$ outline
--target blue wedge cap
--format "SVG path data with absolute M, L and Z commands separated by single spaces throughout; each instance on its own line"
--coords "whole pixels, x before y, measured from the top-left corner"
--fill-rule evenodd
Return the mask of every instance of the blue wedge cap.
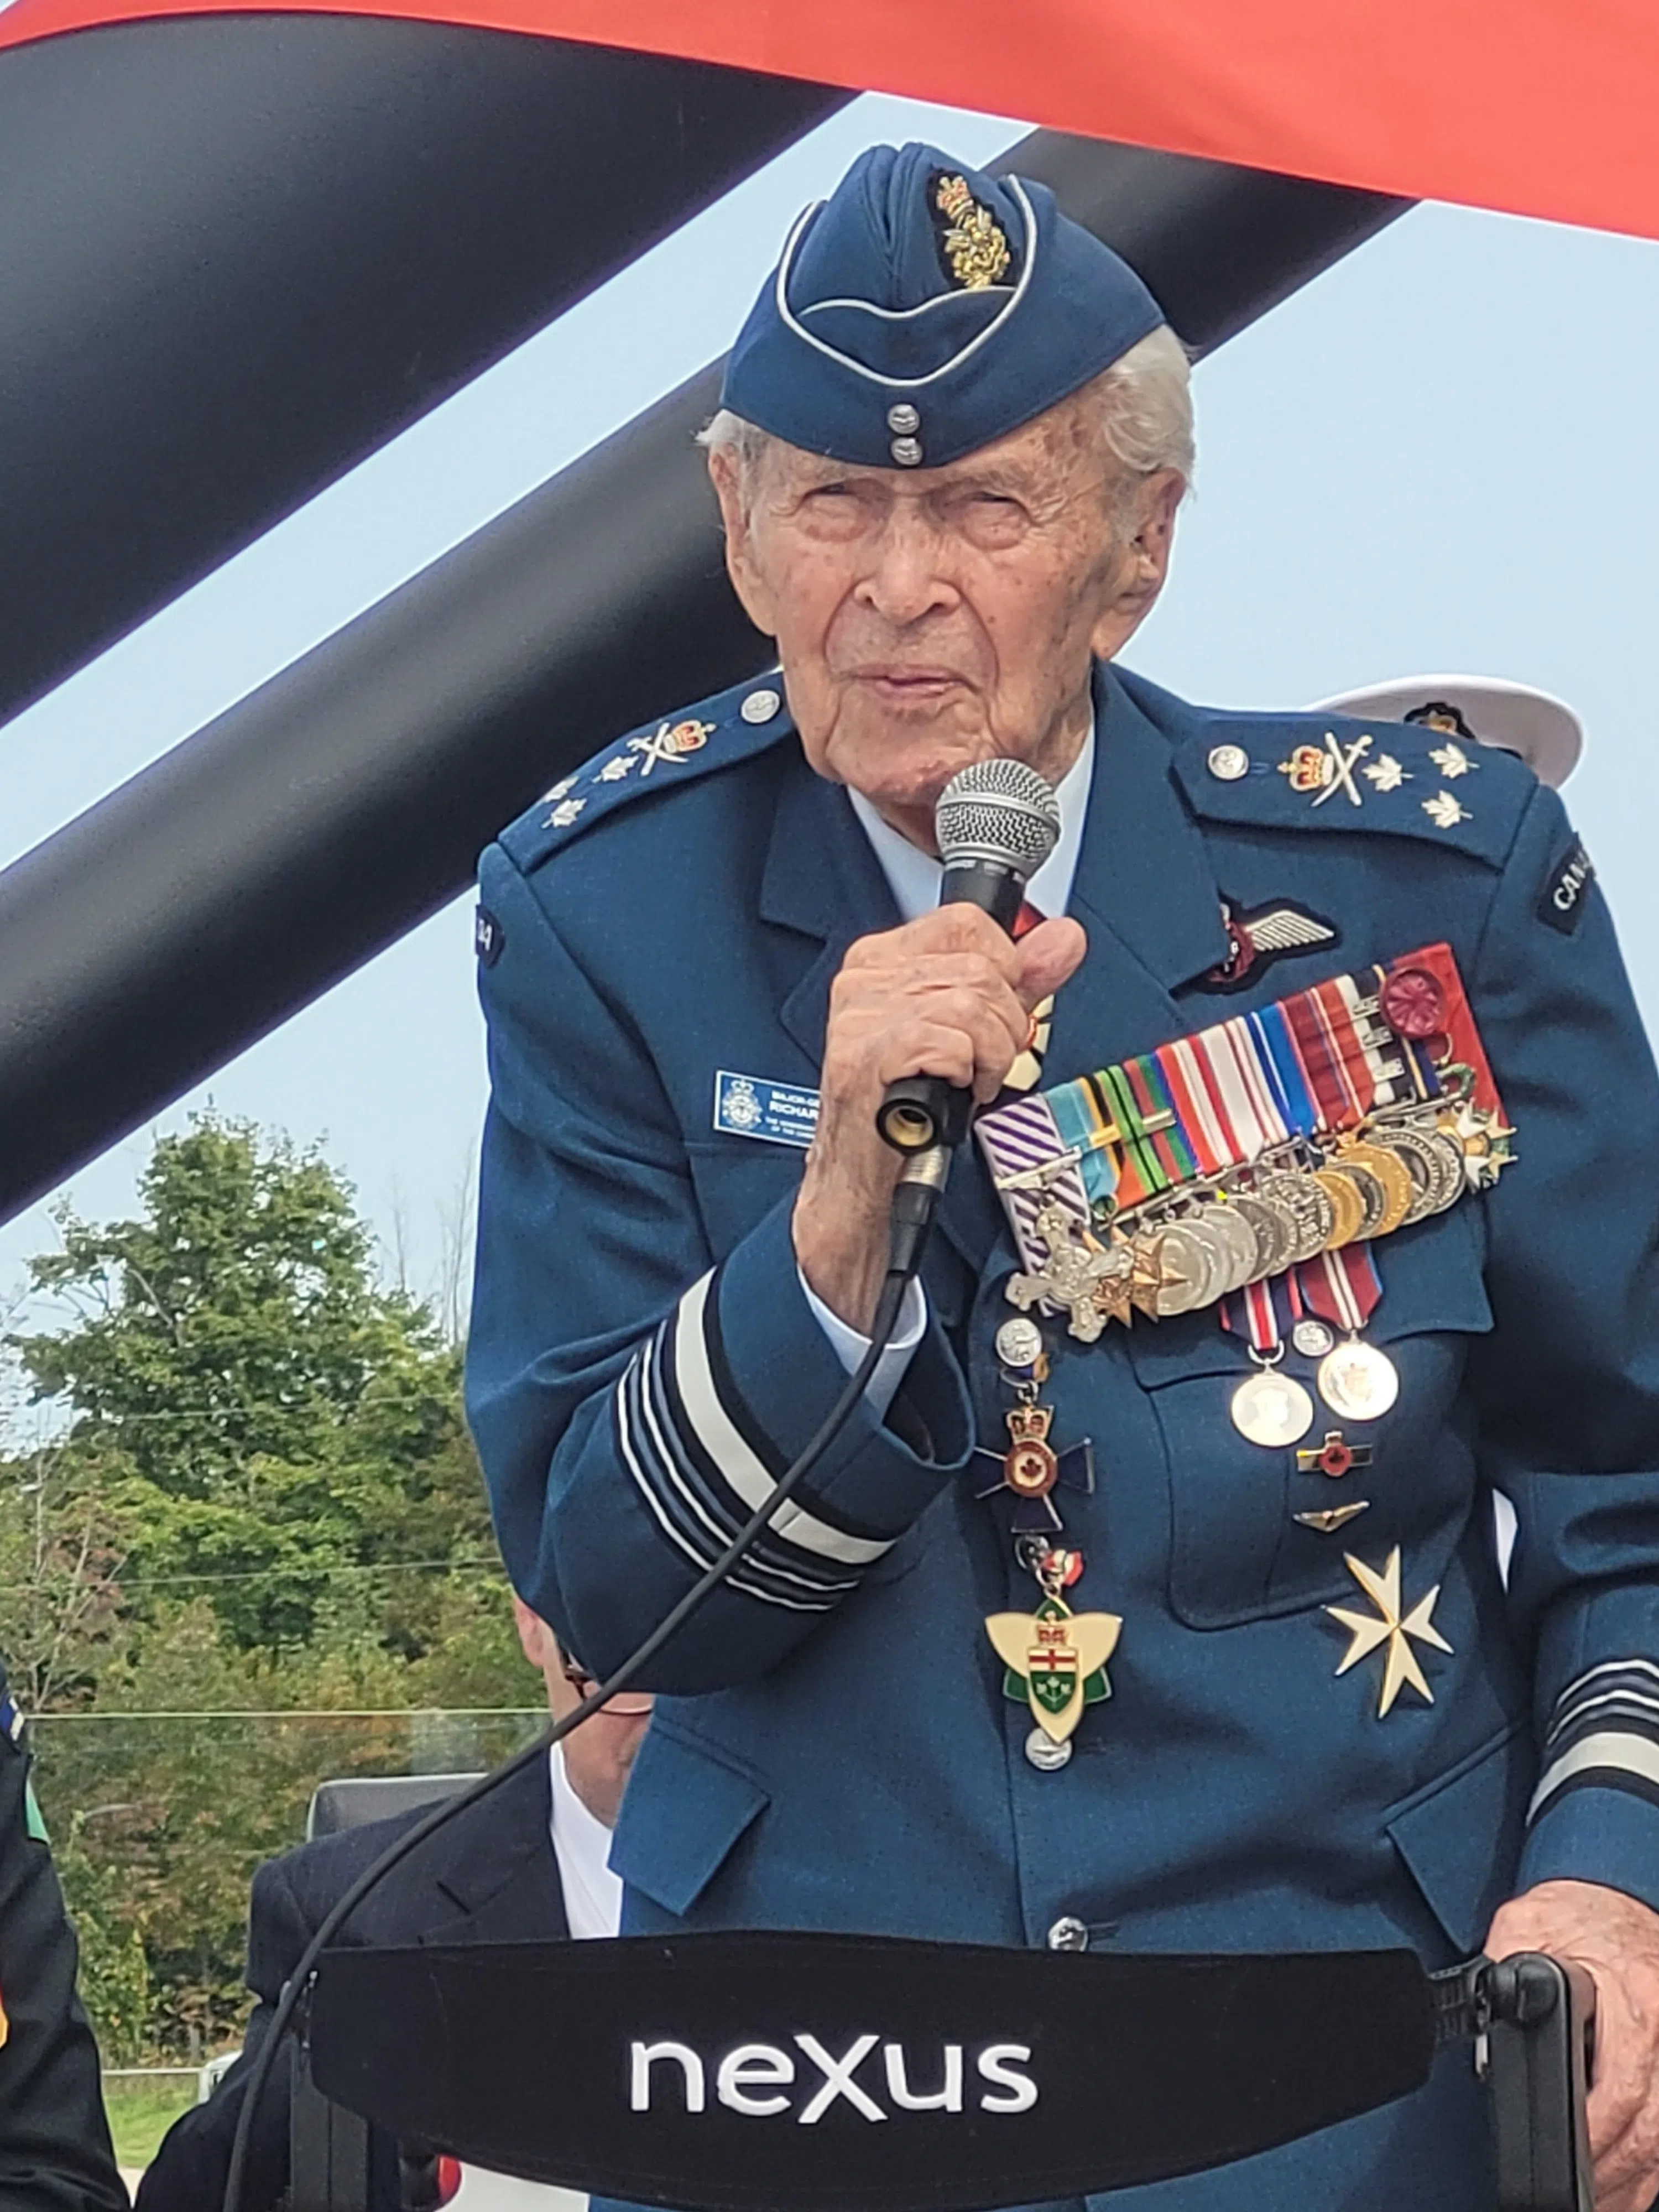
M 830 199 L 808 209 L 792 229 L 780 261 L 746 320 L 728 362 L 721 404 L 763 429 L 802 448 L 854 465 L 896 467 L 945 465 L 995 441 L 1078 390 L 1165 320 L 1156 300 L 1127 263 L 1060 210 L 1048 188 L 1010 176 L 995 180 L 924 144 L 872 148 L 858 159 Z

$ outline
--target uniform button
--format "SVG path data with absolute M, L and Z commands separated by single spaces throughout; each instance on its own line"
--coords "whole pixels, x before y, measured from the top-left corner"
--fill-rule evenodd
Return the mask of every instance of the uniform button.
M 1075 1916 L 1066 1915 L 1057 1919 L 1048 1930 L 1047 1943 L 1050 1950 L 1079 1952 L 1085 1951 L 1089 1946 L 1089 1932 L 1085 1924 Z
M 748 694 L 742 702 L 738 710 L 742 720 L 751 725 L 760 725 L 775 717 L 781 705 L 781 695 L 772 688 L 763 688 Z
M 900 402 L 889 409 L 886 419 L 889 429 L 897 435 L 914 435 L 921 428 L 921 419 L 918 410 L 913 404 Z
M 895 436 L 890 442 L 890 450 L 893 459 L 902 467 L 919 466 L 923 458 L 923 449 L 918 439 L 909 435 Z
M 1248 754 L 1238 744 L 1224 744 L 1212 748 L 1207 757 L 1207 765 L 1211 775 L 1221 781 L 1238 781 L 1248 774 L 1250 763 Z

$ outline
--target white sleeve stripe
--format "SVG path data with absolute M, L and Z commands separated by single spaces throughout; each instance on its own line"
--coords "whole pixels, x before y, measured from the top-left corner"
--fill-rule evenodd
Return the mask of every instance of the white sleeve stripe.
M 716 1553 L 730 1539 L 735 1528 L 721 1528 L 717 1520 L 691 1492 L 681 1477 L 659 1423 L 652 1385 L 652 1366 L 658 1342 L 649 1339 L 637 1356 L 639 1409 L 658 1470 L 685 1500 L 687 1506 L 713 1540 Z
M 737 1429 L 719 1399 L 709 1370 L 703 1334 L 706 1305 L 713 1272 L 695 1284 L 682 1300 L 674 1323 L 674 1373 L 681 1404 L 703 1449 L 737 1496 L 752 1510 L 763 1506 L 776 1488 L 775 1481 Z M 857 1537 L 835 1528 L 791 1500 L 780 1509 L 773 1532 L 799 1547 L 848 1565 L 866 1566 L 884 1555 L 892 1542 Z
M 616 1401 L 619 1437 L 625 1464 L 666 1537 L 703 1573 L 713 1563 L 713 1558 L 703 1558 L 676 1527 L 635 1457 L 623 1395 L 619 1386 Z M 830 1601 L 801 1601 L 769 1590 L 743 1578 L 739 1570 L 725 1577 L 729 1587 L 768 1603 L 798 1611 L 823 1611 L 830 1609 Z
M 660 1339 L 648 1340 L 636 1357 L 639 1376 L 639 1408 L 655 1463 L 662 1481 L 684 1500 L 688 1510 L 714 1540 L 712 1558 L 732 1540 L 742 1522 L 734 1517 L 724 1526 L 710 1502 L 700 1495 L 678 1450 L 669 1409 L 658 1404 L 655 1368 L 660 1358 Z M 809 1591 L 838 1596 L 857 1587 L 857 1578 L 795 1571 L 778 1561 L 763 1534 L 747 1556 L 746 1565 L 754 1571 Z
M 1548 1799 L 1571 1780 L 1591 1769 L 1611 1769 L 1626 1771 L 1659 1789 L 1659 1745 L 1645 1736 L 1606 1732 L 1583 1738 L 1552 1763 L 1541 1778 L 1528 1809 L 1528 1820 L 1534 1820 Z
M 1609 1674 L 1634 1673 L 1645 1674 L 1659 1685 L 1659 1663 L 1644 1657 L 1632 1656 L 1604 1662 L 1588 1670 L 1566 1686 L 1557 1700 L 1558 1708 L 1590 1683 Z
M 1564 1699 L 1559 1716 L 1548 1733 L 1547 1741 L 1552 1742 L 1593 1711 L 1608 1706 L 1625 1706 L 1632 1720 L 1650 1712 L 1659 1723 L 1659 1698 L 1626 1688 L 1608 1690 L 1595 1697 L 1576 1698 L 1569 1706 Z

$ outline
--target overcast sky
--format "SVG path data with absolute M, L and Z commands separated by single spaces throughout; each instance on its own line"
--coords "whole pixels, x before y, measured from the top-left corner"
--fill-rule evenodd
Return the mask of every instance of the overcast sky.
M 1434 671 L 1488 672 L 1538 684 L 1572 702 L 1589 725 L 1588 756 L 1566 793 L 1613 902 L 1649 1022 L 1659 1016 L 1659 878 L 1651 846 L 1659 775 L 1650 731 L 1659 441 L 1650 394 L 1659 343 L 1659 246 L 1443 207 L 1417 210 L 1198 370 L 1199 490 L 1182 518 L 1170 586 L 1126 660 L 1182 694 L 1214 704 L 1286 707 L 1385 676 Z M 9 861 L 725 349 L 799 206 L 826 191 L 863 144 L 919 135 L 980 162 L 1021 135 L 1022 126 L 872 98 L 857 103 L 0 732 L 0 863 Z M 160 1126 L 204 1102 L 326 1146 L 417 1288 L 437 1289 L 484 1104 L 465 900 L 439 916 L 226 1069 Z M 125 1209 L 149 1137 L 138 1135 L 73 1180 L 80 1210 L 100 1216 Z M 40 1207 L 0 1230 L 0 1303 L 52 1231 Z

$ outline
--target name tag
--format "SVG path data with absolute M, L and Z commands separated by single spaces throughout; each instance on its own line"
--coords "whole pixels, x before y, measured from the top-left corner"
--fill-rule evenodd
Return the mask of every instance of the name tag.
M 819 1095 L 817 1090 L 721 1070 L 716 1073 L 713 1125 L 717 1132 L 805 1148 L 811 1143 L 818 1112 Z

